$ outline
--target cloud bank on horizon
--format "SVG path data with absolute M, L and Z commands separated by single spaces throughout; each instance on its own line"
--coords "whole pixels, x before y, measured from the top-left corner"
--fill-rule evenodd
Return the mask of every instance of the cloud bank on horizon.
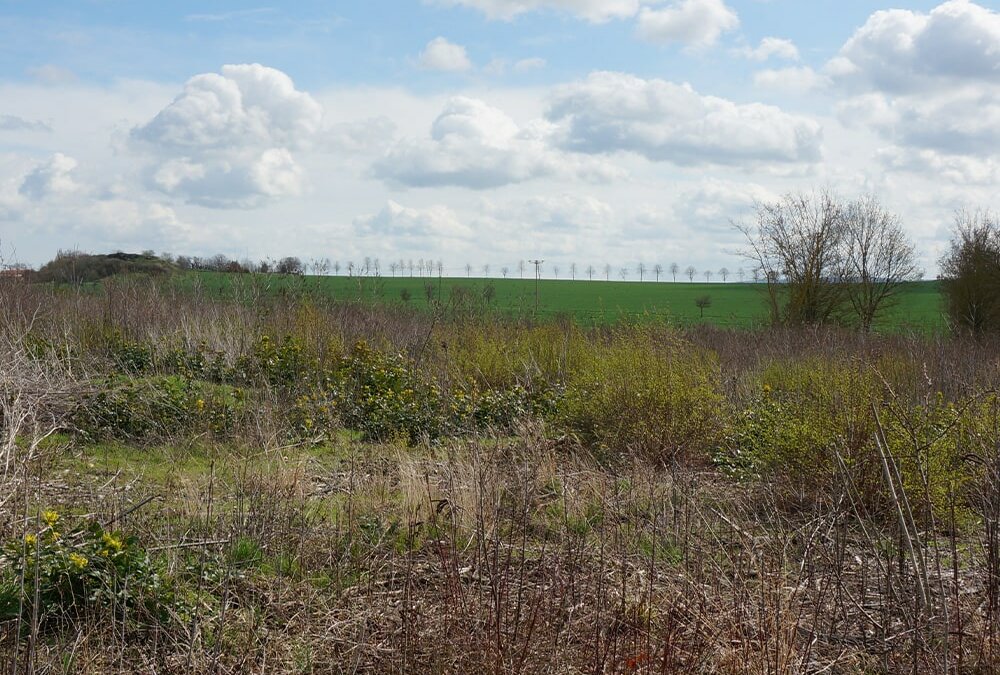
M 876 1 L 854 11 L 782 0 L 414 0 L 390 23 L 370 7 L 333 17 L 317 2 L 259 9 L 228 2 L 208 19 L 192 1 L 154 10 L 104 8 L 85 24 L 61 3 L 46 17 L 25 6 L 0 25 L 11 58 L 0 75 L 0 255 L 39 264 L 60 249 L 139 249 L 258 258 L 296 255 L 345 261 L 366 256 L 434 258 L 456 273 L 467 263 L 499 267 L 530 257 L 595 265 L 675 262 L 710 268 L 738 266 L 740 241 L 729 221 L 747 216 L 755 203 L 794 189 L 831 188 L 849 197 L 872 191 L 901 214 L 932 272 L 956 207 L 1000 207 L 1000 11 L 972 0 L 919 3 L 913 10 L 884 9 Z

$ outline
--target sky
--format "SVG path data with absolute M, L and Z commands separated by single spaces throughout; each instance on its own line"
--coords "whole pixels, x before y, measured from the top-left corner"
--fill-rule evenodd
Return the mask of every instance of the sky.
M 749 221 L 756 205 L 792 192 L 832 189 L 846 200 L 873 193 L 897 215 L 915 244 L 926 276 L 934 276 L 957 209 L 1000 208 L 1000 2 L 855 0 L 400 0 L 261 2 L 145 2 L 137 0 L 0 0 L 0 260 L 39 265 L 63 249 L 97 252 L 120 250 L 257 259 L 287 256 L 348 261 L 442 260 L 447 271 L 515 269 L 520 260 L 545 258 L 545 275 L 578 267 L 694 266 L 701 271 L 740 268 L 742 241 L 733 224 Z

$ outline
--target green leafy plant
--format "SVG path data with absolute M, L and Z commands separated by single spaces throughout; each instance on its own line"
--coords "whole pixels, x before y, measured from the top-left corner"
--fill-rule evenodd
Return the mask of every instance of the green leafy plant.
M 104 528 L 95 521 L 83 521 L 70 528 L 61 528 L 63 518 L 55 511 L 45 511 L 41 516 L 38 531 L 6 542 L 2 547 L 0 581 L 0 621 L 18 620 L 25 622 L 37 615 L 40 627 L 47 627 L 62 617 L 78 616 L 86 610 L 111 611 L 131 616 L 134 621 L 147 623 L 170 621 L 170 608 L 179 609 L 173 589 L 136 537 Z

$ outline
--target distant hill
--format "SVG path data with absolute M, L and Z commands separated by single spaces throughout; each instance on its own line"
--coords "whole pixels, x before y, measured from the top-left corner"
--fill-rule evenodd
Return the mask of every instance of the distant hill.
M 170 273 L 176 269 L 175 265 L 154 255 L 118 252 L 107 254 L 95 254 L 75 252 L 60 252 L 54 259 L 41 267 L 33 278 L 40 282 L 70 283 L 75 284 L 95 282 L 118 274 L 137 274 L 160 275 Z

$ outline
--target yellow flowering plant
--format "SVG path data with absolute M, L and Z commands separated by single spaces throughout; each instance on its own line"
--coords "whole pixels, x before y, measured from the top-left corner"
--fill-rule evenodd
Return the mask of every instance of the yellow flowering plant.
M 36 596 L 38 615 L 44 624 L 60 616 L 81 611 L 88 607 L 126 609 L 141 616 L 152 616 L 166 621 L 169 616 L 166 609 L 173 601 L 160 573 L 135 537 L 107 529 L 94 521 L 80 521 L 58 533 L 52 528 L 58 524 L 69 525 L 57 511 L 44 511 L 38 516 L 36 530 L 6 542 L 0 549 L 0 621 L 32 616 Z

